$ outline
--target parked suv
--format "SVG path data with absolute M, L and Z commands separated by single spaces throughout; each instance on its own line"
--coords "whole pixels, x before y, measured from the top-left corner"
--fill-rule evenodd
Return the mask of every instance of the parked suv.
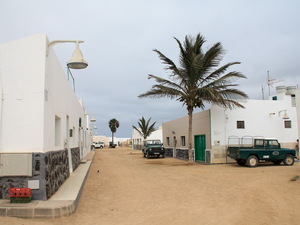
M 162 156 L 163 159 L 165 156 L 165 151 L 160 140 L 145 140 L 143 146 L 142 150 L 144 158 L 145 157 L 150 158 L 151 156 L 155 156 L 158 157 Z
M 94 148 L 104 148 L 104 142 L 100 141 L 96 142 L 93 143 Z
M 280 148 L 281 146 L 277 139 L 273 139 L 255 138 L 251 146 L 229 146 L 227 150 L 227 156 L 235 160 L 240 165 L 246 165 L 250 167 L 256 167 L 259 162 L 267 162 L 271 161 L 275 164 L 279 164 L 284 163 L 284 165 L 291 166 L 294 164 L 294 160 L 296 157 L 296 153 L 295 149 Z

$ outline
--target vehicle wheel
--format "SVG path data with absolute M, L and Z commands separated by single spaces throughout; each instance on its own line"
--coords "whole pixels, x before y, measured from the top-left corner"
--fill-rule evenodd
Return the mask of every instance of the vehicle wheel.
M 247 163 L 246 163 L 248 167 L 256 167 L 258 163 L 258 158 L 254 155 L 250 155 L 247 159 Z
M 165 156 L 166 155 L 162 154 L 162 158 L 165 158 Z
M 143 151 L 143 156 L 145 159 L 146 155 Z
M 282 164 L 280 163 L 284 160 L 275 160 L 272 162 L 276 165 Z
M 147 150 L 146 155 L 147 159 L 151 158 L 150 157 L 149 152 Z
M 292 155 L 288 154 L 287 154 L 284 159 L 283 161 L 284 165 L 291 166 L 294 164 L 294 157 Z
M 244 166 L 246 164 L 246 160 L 241 159 L 237 159 L 236 162 L 239 164 L 237 165 Z
M 100 146 L 100 149 L 104 148 L 102 147 L 104 146 Z

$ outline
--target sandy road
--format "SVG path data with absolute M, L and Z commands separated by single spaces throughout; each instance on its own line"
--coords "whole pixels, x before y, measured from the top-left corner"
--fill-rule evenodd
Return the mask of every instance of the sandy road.
M 33 220 L 13 218 L 1 218 L 0 224 L 16 224 L 31 225 L 56 224 L 73 225 L 77 224 L 132 225 L 141 224 L 145 225 L 168 224 L 176 225 L 187 224 L 220 224 L 225 225 L 246 224 L 300 224 L 300 180 L 290 181 L 293 176 L 300 175 L 300 167 L 298 162 L 293 166 L 275 166 L 271 164 L 260 166 L 253 168 L 241 167 L 234 164 L 216 165 L 187 164 L 186 162 L 169 158 L 145 159 L 139 151 L 123 148 L 105 149 L 97 150 L 76 213 L 68 217 L 51 220 Z

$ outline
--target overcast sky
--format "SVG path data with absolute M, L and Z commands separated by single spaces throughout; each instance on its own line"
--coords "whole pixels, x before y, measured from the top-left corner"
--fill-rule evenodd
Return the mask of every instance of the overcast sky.
M 151 50 L 157 49 L 177 63 L 179 51 L 178 46 L 173 37 L 178 38 L 181 42 L 186 35 L 195 35 L 200 32 L 207 40 L 205 48 L 209 47 L 217 42 L 221 42 L 226 52 L 222 64 L 239 60 L 241 64 L 230 68 L 242 72 L 249 79 L 237 81 L 240 89 L 248 94 L 251 99 L 262 99 L 262 85 L 266 99 L 268 94 L 267 73 L 278 82 L 271 87 L 271 94 L 275 92 L 275 87 L 281 85 L 288 86 L 300 84 L 300 0 L 294 0 L 153 0 L 50 0 L 0 0 L 0 44 L 38 33 L 46 33 L 50 41 L 60 39 L 84 40 L 80 47 L 89 65 L 86 70 L 73 70 L 76 84 L 76 95 L 84 101 L 84 105 L 89 113 L 94 113 L 97 120 L 97 133 L 101 135 L 112 136 L 107 124 L 110 119 L 115 118 L 120 122 L 120 126 L 116 133 L 116 137 L 131 137 L 132 125 L 136 126 L 139 119 L 143 116 L 147 119 L 151 117 L 153 122 L 157 120 L 156 127 L 161 126 L 163 122 L 188 115 L 187 111 L 178 101 L 166 99 L 138 99 L 138 95 L 145 92 L 151 88 L 153 81 L 146 79 L 149 73 L 167 78 L 167 74 L 156 53 Z M 65 64 L 71 57 L 74 48 L 74 44 L 58 44 L 53 47 L 61 63 L 62 67 L 66 68 Z

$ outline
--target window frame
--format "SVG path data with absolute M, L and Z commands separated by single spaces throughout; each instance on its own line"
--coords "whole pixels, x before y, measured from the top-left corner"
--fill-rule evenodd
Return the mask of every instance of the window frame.
M 245 121 L 243 120 L 238 120 L 236 124 L 237 129 L 245 129 Z

